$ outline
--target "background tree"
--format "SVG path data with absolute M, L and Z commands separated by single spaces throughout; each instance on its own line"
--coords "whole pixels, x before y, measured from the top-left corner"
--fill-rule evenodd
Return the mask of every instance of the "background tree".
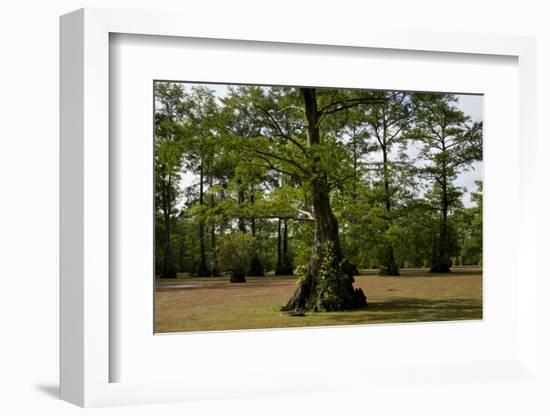
M 207 236 L 204 214 L 206 203 L 205 198 L 206 184 L 208 179 L 212 174 L 219 136 L 219 130 L 218 107 L 212 90 L 201 86 L 194 86 L 189 93 L 184 96 L 185 116 L 185 127 L 188 132 L 186 144 L 186 168 L 198 175 L 198 203 L 201 209 L 198 217 L 200 257 L 197 276 L 210 276 L 211 272 L 206 257 Z
M 300 195 L 301 191 L 298 187 L 293 186 L 288 179 L 287 182 L 273 189 L 268 202 L 271 208 L 272 213 L 277 219 L 277 258 L 275 271 L 275 275 L 293 275 L 293 263 L 289 245 L 290 233 L 290 221 L 307 221 L 310 217 L 302 219 L 299 214 L 304 208 L 301 204 Z M 281 178 L 280 183 L 284 183 Z
M 332 197 L 333 208 L 342 225 L 341 236 L 342 246 L 354 275 L 359 274 L 358 266 L 361 262 L 361 240 L 365 232 L 360 221 L 365 209 L 364 200 L 364 194 L 371 185 L 367 176 L 367 166 L 366 159 L 369 154 L 375 151 L 376 147 L 368 131 L 368 127 L 364 119 L 365 109 L 357 106 L 348 108 L 342 111 L 333 114 L 329 120 L 325 120 L 325 126 L 330 121 L 326 134 L 331 134 L 343 143 L 348 155 L 342 157 L 340 164 L 343 173 L 340 180 L 336 185 L 336 192 Z
M 433 183 L 433 188 L 428 197 L 429 204 L 439 212 L 439 229 L 437 241 L 433 250 L 431 262 L 431 272 L 446 273 L 450 272 L 451 260 L 451 247 L 453 243 L 450 235 L 455 231 L 450 229 L 448 219 L 451 208 L 460 201 L 463 191 L 453 183 L 459 173 L 471 167 L 473 161 L 482 159 L 482 127 L 480 122 L 475 123 L 454 105 L 457 101 L 456 97 L 450 94 L 420 94 L 416 96 L 418 107 L 416 113 L 416 128 L 413 137 L 421 142 L 420 156 L 425 162 L 422 168 L 423 175 Z
M 183 145 L 182 141 L 185 135 L 180 123 L 183 116 L 183 109 L 181 104 L 183 96 L 183 88 L 177 84 L 155 84 L 155 203 L 161 220 L 155 223 L 161 226 L 156 227 L 156 232 L 163 235 L 163 244 L 156 249 L 162 254 L 162 264 L 160 264 L 160 276 L 164 278 L 176 278 L 177 268 L 172 245 L 172 228 L 173 218 L 177 213 L 176 204 L 179 193 L 178 184 L 181 176 Z
M 472 192 L 470 196 L 471 201 L 474 205 L 472 207 L 464 209 L 461 213 L 460 221 L 459 236 L 461 240 L 460 263 L 468 265 L 481 265 L 483 253 L 482 236 L 483 198 L 482 200 L 483 185 L 482 181 L 476 181 L 476 192 Z
M 380 216 L 385 222 L 385 229 L 382 246 L 380 252 L 381 262 L 380 275 L 399 275 L 399 269 L 395 256 L 394 246 L 392 237 L 396 234 L 395 213 L 399 201 L 398 192 L 403 190 L 403 182 L 398 181 L 400 170 L 409 165 L 406 160 L 406 153 L 401 153 L 400 161 L 392 161 L 392 150 L 397 146 L 403 143 L 411 126 L 414 113 L 414 106 L 409 93 L 400 92 L 375 92 L 376 96 L 381 99 L 379 103 L 373 104 L 364 110 L 365 114 L 364 120 L 367 125 L 370 136 L 374 138 L 382 158 L 379 163 L 377 187 L 379 196 L 382 203 L 383 212 Z

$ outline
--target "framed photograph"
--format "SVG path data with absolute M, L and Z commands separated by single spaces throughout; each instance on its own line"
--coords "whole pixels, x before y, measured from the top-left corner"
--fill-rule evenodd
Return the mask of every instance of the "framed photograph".
M 154 85 L 155 269 L 155 333 L 242 329 L 278 328 L 482 319 L 482 170 L 483 166 L 482 95 L 308 87 L 197 83 L 155 80 Z
M 229 26 L 180 25 L 181 17 L 172 14 L 86 9 L 61 17 L 61 398 L 82 406 L 96 406 L 369 389 L 445 383 L 536 382 L 536 287 L 534 219 L 529 210 L 534 164 L 535 52 L 533 39 L 512 36 L 367 30 L 327 36 L 321 29 L 305 35 L 296 28 L 282 33 L 269 26 L 236 36 Z

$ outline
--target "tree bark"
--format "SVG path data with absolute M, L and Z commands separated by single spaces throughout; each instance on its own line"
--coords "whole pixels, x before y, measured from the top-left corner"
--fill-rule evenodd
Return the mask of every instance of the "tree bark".
M 163 217 L 165 230 L 164 258 L 163 266 L 160 277 L 163 278 L 175 278 L 177 274 L 171 241 L 171 209 L 172 205 L 171 198 L 172 200 L 171 189 L 171 176 L 169 173 L 167 180 L 163 185 L 163 200 L 162 204 L 163 210 Z
M 284 275 L 292 275 L 293 273 L 292 263 L 288 249 L 288 220 L 286 217 L 283 222 L 284 228 L 283 234 L 282 255 L 282 271 Z
M 217 251 L 216 237 L 215 228 L 215 224 L 212 224 L 211 229 L 211 239 L 212 255 L 212 259 L 211 276 L 216 277 L 216 276 L 220 276 L 220 273 L 218 268 Z
M 353 203 L 354 209 L 350 219 L 351 226 L 351 236 L 353 243 L 357 242 L 357 227 L 358 223 L 356 213 L 356 207 L 358 195 L 357 189 L 359 160 L 358 154 L 357 133 L 354 126 L 352 136 L 353 169 L 352 186 L 352 191 L 351 195 Z M 352 272 L 354 276 L 359 275 L 359 269 L 356 262 L 358 257 L 358 249 L 357 244 L 353 244 L 351 249 L 352 251 L 351 255 L 354 260 L 351 264 Z
M 239 177 L 237 181 L 238 187 L 238 203 L 240 207 L 241 207 L 245 200 L 245 196 L 244 191 L 242 186 L 242 182 L 240 178 Z M 238 219 L 238 228 L 240 232 L 246 233 L 246 227 L 244 217 L 240 216 Z
M 388 165 L 389 162 L 387 153 L 388 149 L 386 145 L 381 145 L 383 157 L 383 177 L 385 210 L 387 218 L 387 228 L 389 229 L 391 225 L 391 200 Z M 389 242 L 383 250 L 383 264 L 379 273 L 381 275 L 390 275 L 392 276 L 399 275 L 399 270 L 395 260 L 393 245 Z
M 432 264 L 430 272 L 435 273 L 450 273 L 451 260 L 449 254 L 448 229 L 448 216 L 449 204 L 448 189 L 447 164 L 445 160 L 442 167 L 441 188 L 441 203 L 440 207 L 441 213 L 439 228 L 439 234 L 437 242 L 437 246 L 435 254 L 432 259 Z M 442 152 L 447 152 L 445 137 L 446 137 L 445 126 L 441 126 L 441 146 Z
M 231 272 L 230 279 L 230 283 L 244 283 L 246 282 L 246 278 L 244 273 L 240 272 Z
M 254 216 L 252 216 L 251 220 L 250 218 L 251 224 L 251 233 L 253 237 L 256 237 L 256 220 Z M 254 196 L 252 192 L 250 196 L 250 201 L 253 206 L 254 203 Z
M 286 218 L 283 219 L 279 218 L 278 225 L 278 250 L 277 265 L 275 273 L 277 275 L 293 275 L 293 271 L 292 262 L 288 249 L 288 219 Z
M 201 219 L 199 222 L 199 229 L 200 251 L 200 259 L 199 266 L 197 274 L 200 277 L 205 277 L 210 276 L 210 271 L 208 268 L 206 261 L 205 236 L 205 225 L 204 220 Z M 204 181 L 203 164 L 201 160 L 199 171 L 199 203 L 201 207 L 204 205 Z
M 255 239 L 254 244 L 253 253 L 251 261 L 248 272 L 248 276 L 265 276 L 263 265 L 259 256 L 258 251 L 257 242 Z M 251 233 L 254 238 L 256 238 L 256 220 L 254 216 L 252 216 L 251 220 Z M 251 191 L 250 200 L 251 204 L 254 204 L 254 195 Z
M 348 264 L 344 263 L 339 236 L 338 223 L 330 205 L 329 187 L 326 175 L 320 165 L 319 157 L 314 156 L 311 162 L 311 177 L 309 182 L 313 205 L 313 213 L 315 225 L 314 243 L 312 253 L 305 276 L 300 277 L 299 286 L 283 310 L 321 310 L 332 311 L 359 308 L 366 306 L 366 298 L 362 290 L 353 288 L 354 279 Z M 303 100 L 307 126 L 306 132 L 307 138 L 307 146 L 312 149 L 320 144 L 319 120 L 320 116 L 317 105 L 316 90 L 312 88 L 299 88 Z
M 178 259 L 177 265 L 179 273 L 180 272 L 184 272 L 185 270 L 185 240 L 181 237 L 178 247 Z
M 437 242 L 437 246 L 435 255 L 432 261 L 432 266 L 429 272 L 436 273 L 450 273 L 451 260 L 448 251 L 448 194 L 446 177 L 444 177 L 442 186 L 441 209 L 441 214 L 439 228 L 439 234 Z
M 277 262 L 275 271 L 275 275 L 284 275 L 282 265 L 282 219 L 278 217 L 278 226 L 277 231 L 278 229 L 277 244 Z
M 212 277 L 220 276 L 218 268 L 217 252 L 216 237 L 216 223 L 212 222 L 210 231 L 211 235 L 210 235 L 212 255 L 211 268 L 210 272 Z M 210 206 L 214 209 L 214 193 L 210 191 Z M 213 185 L 213 178 L 210 174 L 210 179 L 209 186 L 212 187 Z

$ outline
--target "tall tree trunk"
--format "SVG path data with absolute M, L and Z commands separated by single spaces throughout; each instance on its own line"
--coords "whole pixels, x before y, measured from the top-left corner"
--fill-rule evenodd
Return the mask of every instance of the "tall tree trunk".
M 206 260 L 205 235 L 205 225 L 204 220 L 201 219 L 199 222 L 199 229 L 200 251 L 200 261 L 198 270 L 197 275 L 200 277 L 205 277 L 210 276 L 210 271 L 207 265 Z M 203 164 L 201 159 L 199 171 L 199 203 L 201 207 L 204 205 L 204 181 Z
M 216 223 L 212 222 L 210 230 L 210 235 L 212 255 L 211 262 L 211 276 L 215 277 L 220 275 L 218 268 L 217 252 L 216 237 Z M 211 208 L 214 208 L 215 201 L 214 200 L 214 195 L 211 188 L 210 196 L 210 204 Z M 212 189 L 213 185 L 213 175 L 210 175 L 209 185 Z
M 282 252 L 282 219 L 278 217 L 278 226 L 277 231 L 278 229 L 277 242 L 277 262 L 275 271 L 275 275 L 284 275 L 283 267 Z
M 386 145 L 382 145 L 383 163 L 383 175 L 384 195 L 385 211 L 387 219 L 387 228 L 389 229 L 391 225 L 391 199 L 389 179 L 388 161 L 388 157 L 387 153 L 388 149 Z M 399 275 L 399 270 L 395 260 L 393 245 L 388 241 L 383 250 L 383 263 L 379 273 L 381 275 Z
M 436 251 L 432 261 L 430 272 L 437 273 L 449 273 L 451 264 L 448 246 L 449 246 L 448 239 L 448 215 L 449 205 L 448 198 L 447 179 L 446 175 L 443 175 L 442 185 L 441 206 L 441 213 L 439 227 L 439 235 L 437 240 Z
M 213 223 L 210 230 L 211 234 L 211 239 L 212 257 L 211 276 L 216 277 L 216 276 L 220 276 L 220 273 L 218 267 L 217 252 L 216 235 L 215 228 L 215 224 Z
M 443 123 L 441 126 L 441 150 L 443 157 L 441 184 L 441 214 L 439 228 L 439 233 L 435 255 L 432 256 L 432 263 L 430 272 L 437 273 L 449 273 L 451 264 L 449 253 L 448 230 L 448 211 L 449 207 L 448 184 L 448 178 L 447 163 L 446 159 L 447 155 L 447 150 L 445 138 L 447 137 L 446 131 L 446 127 Z
M 238 202 L 239 208 L 244 203 L 245 199 L 245 195 L 241 179 L 239 178 L 237 179 L 238 189 Z M 238 230 L 241 232 L 246 233 L 246 227 L 244 217 L 243 218 L 242 216 L 238 218 Z
M 181 237 L 179 242 L 178 249 L 178 259 L 177 265 L 179 273 L 180 272 L 184 272 L 185 270 L 185 239 Z
M 255 239 L 254 244 L 253 253 L 248 273 L 248 276 L 265 276 L 263 265 L 259 256 L 257 242 Z M 251 221 L 251 232 L 254 238 L 256 239 L 256 222 L 254 216 L 252 216 Z M 251 191 L 250 200 L 251 204 L 254 204 L 254 195 Z
M 358 158 L 358 152 L 357 139 L 357 135 L 354 127 L 353 134 L 353 166 L 352 189 L 352 199 L 354 203 L 357 201 L 357 186 Z M 355 220 L 355 215 L 354 218 Z
M 351 267 L 353 275 L 359 275 L 359 271 L 358 266 L 356 262 L 358 257 L 358 248 L 356 243 L 357 241 L 357 216 L 355 212 L 357 202 L 358 192 L 357 194 L 358 168 L 358 155 L 357 134 L 354 127 L 353 132 L 352 140 L 353 160 L 352 194 L 351 195 L 354 209 L 350 219 L 351 227 L 351 238 L 353 242 L 351 250 L 352 250 L 351 256 L 355 260 L 351 263 Z
M 282 274 L 287 275 L 292 275 L 293 273 L 292 263 L 288 249 L 288 220 L 286 217 L 283 222 L 284 228 L 283 232 L 282 251 Z
M 314 241 L 312 256 L 308 264 L 306 275 L 302 276 L 297 289 L 284 308 L 286 310 L 321 310 L 332 311 L 358 308 L 366 305 L 366 298 L 362 290 L 353 288 L 354 279 L 349 266 L 343 262 L 343 256 L 338 231 L 338 223 L 330 205 L 329 187 L 326 175 L 320 166 L 320 159 L 316 156 L 311 162 L 311 168 L 310 189 L 312 197 L 315 228 Z M 307 147 L 314 148 L 320 144 L 319 121 L 319 112 L 317 106 L 316 90 L 312 88 L 299 88 L 303 100 L 307 124 Z
M 166 182 L 163 186 L 163 200 L 162 204 L 163 208 L 163 216 L 165 231 L 164 235 L 165 239 L 164 243 L 164 260 L 160 278 L 175 278 L 177 275 L 171 240 L 172 233 L 171 232 L 171 210 L 172 206 L 171 183 L 171 175 L 169 174 Z
M 250 224 L 251 229 L 251 233 L 253 237 L 256 237 L 256 221 L 254 216 L 252 216 L 251 219 L 251 226 Z M 250 202 L 252 206 L 254 203 L 254 198 L 253 191 L 250 196 Z
M 277 265 L 275 273 L 277 275 L 293 275 L 292 261 L 288 249 L 288 218 L 278 218 L 278 239 L 277 246 L 278 250 L 277 261 Z

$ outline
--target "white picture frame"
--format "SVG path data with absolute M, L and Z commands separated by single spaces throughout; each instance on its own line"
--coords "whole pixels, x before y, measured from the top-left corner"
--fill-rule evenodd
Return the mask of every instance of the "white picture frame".
M 278 42 L 283 50 L 285 44 L 322 45 L 345 48 L 374 48 L 388 50 L 427 51 L 444 54 L 501 55 L 517 58 L 519 70 L 519 156 L 519 194 L 517 255 L 525 277 L 517 284 L 517 349 L 505 359 L 464 363 L 445 362 L 427 365 L 420 361 L 414 369 L 416 379 L 428 385 L 445 373 L 441 380 L 479 383 L 487 379 L 537 383 L 536 339 L 536 295 L 535 240 L 536 218 L 528 213 L 534 197 L 532 177 L 535 171 L 535 112 L 535 42 L 533 38 L 501 35 L 407 31 L 389 27 L 385 30 L 371 29 L 328 34 L 320 28 L 304 32 L 294 27 L 281 32 L 274 26 L 242 28 L 242 34 L 236 34 L 230 22 L 212 27 L 187 19 L 175 14 L 96 9 L 83 9 L 61 17 L 61 335 L 61 398 L 84 407 L 126 404 L 167 402 L 214 398 L 309 393 L 366 387 L 372 389 L 378 384 L 393 384 L 393 378 L 402 380 L 406 372 L 388 368 L 370 369 L 368 378 L 359 368 L 324 369 L 325 377 L 316 376 L 299 380 L 288 380 L 284 374 L 272 374 L 260 380 L 239 380 L 233 384 L 234 374 L 221 374 L 215 382 L 197 376 L 136 382 L 112 382 L 110 366 L 119 359 L 110 347 L 110 311 L 114 308 L 110 285 L 109 230 L 110 226 L 109 195 L 110 181 L 109 134 L 109 36 L 114 33 L 259 42 Z M 347 327 L 345 336 L 356 329 Z

